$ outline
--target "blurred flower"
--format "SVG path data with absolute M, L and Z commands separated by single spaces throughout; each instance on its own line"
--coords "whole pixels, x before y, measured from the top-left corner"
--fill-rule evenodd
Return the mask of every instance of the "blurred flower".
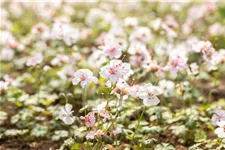
M 81 54 L 77 52 L 75 52 L 71 54 L 70 59 L 73 63 L 75 63 L 79 62 L 82 58 Z
M 137 18 L 133 17 L 126 17 L 124 21 L 124 26 L 127 27 L 136 27 L 138 24 Z
M 26 63 L 27 66 L 35 66 L 42 63 L 43 59 L 43 55 L 40 53 L 39 53 L 34 56 L 28 59 Z
M 16 87 L 20 84 L 15 80 L 16 79 L 10 78 L 8 74 L 5 74 L 3 77 L 3 79 L 7 82 L 9 86 Z
M 68 28 L 66 28 L 63 32 L 63 39 L 64 41 L 67 46 L 71 46 L 72 45 L 78 41 L 80 34 L 78 29 Z
M 214 24 L 210 26 L 208 31 L 210 35 L 215 36 L 224 35 L 225 33 L 225 27 L 223 26 L 218 22 L 214 23 Z
M 98 81 L 99 80 L 95 77 L 94 77 L 92 72 L 88 69 L 81 69 L 77 71 L 74 73 L 74 79 L 73 77 L 72 82 L 75 86 L 76 85 L 80 82 L 82 88 L 83 88 L 88 84 L 92 82 L 93 82 L 97 83 Z
M 95 135 L 96 131 L 91 131 L 86 135 L 86 139 L 88 139 L 86 140 L 93 139 L 95 138 Z
M 220 49 L 220 50 L 213 53 L 211 57 L 211 61 L 213 64 L 218 65 L 220 63 L 224 63 L 225 61 L 225 49 Z
M 61 66 L 63 62 L 64 63 L 68 63 L 70 59 L 69 58 L 67 55 L 60 54 L 59 53 L 56 57 L 51 60 L 51 65 L 56 66 Z
M 143 100 L 143 104 L 146 106 L 156 105 L 159 104 L 160 101 L 157 96 L 158 95 L 162 94 L 162 90 L 159 87 L 155 86 L 154 86 L 150 83 L 148 84 L 147 84 L 141 87 L 139 94 L 139 98 Z
M 95 138 L 96 137 L 100 139 L 104 133 L 102 130 L 99 130 L 95 131 L 90 131 L 86 136 L 87 141 L 88 140 L 91 139 L 91 140 Z
M 103 117 L 103 122 L 107 122 L 105 121 L 110 119 L 110 115 L 109 114 L 105 108 L 104 108 L 100 110 L 99 113 L 100 116 Z
M 162 89 L 163 93 L 162 94 L 166 97 L 172 96 L 172 95 L 174 91 L 175 86 L 174 82 L 167 80 L 164 79 L 164 80 L 159 81 L 159 87 Z
M 218 121 L 217 124 L 219 127 L 215 129 L 217 130 L 214 131 L 215 135 L 216 133 L 218 137 L 221 138 L 225 138 L 225 129 L 224 131 L 225 127 L 225 121 Z
M 75 111 L 72 111 L 72 105 L 70 104 L 66 104 L 65 106 L 60 109 L 59 113 L 59 117 L 64 123 L 68 125 L 73 123 L 75 119 L 73 118 L 72 113 Z
M 1 52 L 0 56 L 2 57 L 0 57 L 2 61 L 9 61 L 13 59 L 15 53 L 14 50 L 10 49 L 3 48 L 1 51 Z
M 134 85 L 130 87 L 129 90 L 129 95 L 134 98 L 138 97 L 140 90 L 141 87 L 138 85 Z
M 192 45 L 192 49 L 196 52 L 198 53 L 203 52 L 205 52 L 211 49 L 212 47 L 212 46 L 211 42 L 207 41 L 201 41 L 197 43 Z
M 109 59 L 115 58 L 119 58 L 122 54 L 122 50 L 121 46 L 115 44 L 109 43 L 103 46 L 98 47 L 103 50 L 103 53 L 107 56 L 111 58 Z
M 41 33 L 47 30 L 49 28 L 45 25 L 47 24 L 45 24 L 41 22 L 42 23 L 39 23 L 33 26 L 31 31 L 34 35 L 35 34 L 40 32 Z
M 99 130 L 96 131 L 95 136 L 99 139 L 101 139 L 103 134 L 105 133 L 103 131 L 99 129 Z
M 190 74 L 188 75 L 194 75 L 194 76 L 198 75 L 199 71 L 199 65 L 198 67 L 197 63 L 191 63 L 189 67 L 188 73 Z
M 113 135 L 116 135 L 122 132 L 122 128 L 118 127 L 117 126 L 115 130 L 113 130 Z
M 116 82 L 116 87 L 113 89 L 111 93 L 115 94 L 119 100 L 122 96 L 123 101 L 124 100 L 128 98 L 129 85 L 126 83 L 126 81 L 120 78 L 119 79 L 117 83 Z
M 83 117 L 82 115 L 80 118 L 82 120 L 84 120 L 86 126 L 89 127 L 93 126 L 95 124 L 96 120 L 95 116 L 93 112 L 88 113 L 86 116 Z
M 152 35 L 151 30 L 147 27 L 139 27 L 135 28 L 135 31 L 130 35 L 129 40 L 133 42 L 134 41 L 138 41 L 142 42 L 146 44 L 149 43 L 152 37 Z
M 8 88 L 8 82 L 0 81 L 0 93 L 1 93 L 7 90 Z
M 98 68 L 104 63 L 108 60 L 107 59 L 103 51 L 99 50 L 94 51 L 90 56 L 89 55 L 88 62 L 89 66 L 94 68 Z
M 218 109 L 217 111 L 216 109 L 216 111 L 212 117 L 212 124 L 216 126 L 217 124 L 217 122 L 221 121 L 225 121 L 225 110 Z
M 61 79 L 65 80 L 70 79 L 68 80 L 72 80 L 72 78 L 74 74 L 74 72 L 72 66 L 65 66 L 64 68 L 60 70 L 57 74 Z
M 170 59 L 167 65 L 167 66 L 164 67 L 164 69 L 171 72 L 171 73 L 175 73 L 179 71 L 183 71 L 186 67 L 187 63 L 186 65 L 186 60 L 184 58 L 180 57 L 174 57 L 170 58 Z

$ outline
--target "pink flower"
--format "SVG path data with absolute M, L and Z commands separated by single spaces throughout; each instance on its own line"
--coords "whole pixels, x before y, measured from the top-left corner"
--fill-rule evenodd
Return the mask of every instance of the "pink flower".
M 113 131 L 113 135 L 116 135 L 122 132 L 122 129 L 120 127 L 116 127 L 115 131 L 114 129 Z
M 102 49 L 105 55 L 109 57 L 111 58 L 109 59 L 115 58 L 119 58 L 122 54 L 122 50 L 121 46 L 115 44 L 109 43 L 105 44 L 107 45 L 101 46 L 100 45 L 100 49 Z
M 86 140 L 92 139 L 91 140 L 95 138 L 95 135 L 96 131 L 90 131 L 86 136 Z
M 110 79 L 107 82 L 107 86 L 110 87 L 112 82 L 114 85 L 119 79 L 120 78 L 124 79 L 128 77 L 132 74 L 133 74 L 133 72 L 130 67 L 130 64 L 126 63 L 124 63 L 120 60 L 112 60 L 111 59 L 110 64 L 107 65 L 102 67 L 100 72 L 100 76 L 106 79 Z
M 225 121 L 225 110 L 222 110 L 218 109 L 218 111 L 217 109 L 215 113 L 212 117 L 212 124 L 216 126 L 218 121 Z
M 29 58 L 26 63 L 27 66 L 35 66 L 42 63 L 43 59 L 43 55 L 40 53 L 37 54 L 33 57 Z
M 69 58 L 68 56 L 60 54 L 58 54 L 53 60 L 52 58 L 51 64 L 54 66 L 61 66 L 63 62 L 64 63 L 68 63 L 70 59 Z
M 103 116 L 103 122 L 107 122 L 105 121 L 110 119 L 110 115 L 108 113 L 105 108 L 104 108 L 100 110 L 99 114 L 102 118 Z
M 110 79 L 109 80 L 107 83 L 108 86 L 111 86 L 111 83 L 116 83 L 121 75 L 120 68 L 120 66 L 122 62 L 121 60 L 112 60 L 109 65 L 104 66 L 99 70 L 101 70 L 100 72 L 100 76 L 106 79 Z
M 176 72 L 184 70 L 186 67 L 186 60 L 184 58 L 180 57 L 174 57 L 170 59 L 168 64 L 166 65 L 164 69 L 171 72 L 172 73 L 176 73 Z
M 95 137 L 100 138 L 101 138 L 103 134 L 104 134 L 102 130 L 98 130 L 96 131 L 91 131 L 86 135 L 86 139 L 89 140 L 89 139 L 93 140 Z
M 88 84 L 92 82 L 93 82 L 97 83 L 98 81 L 99 80 L 95 77 L 94 77 L 92 72 L 88 69 L 81 69 L 77 71 L 74 73 L 74 79 L 73 77 L 72 82 L 75 86 L 76 85 L 80 82 L 82 88 L 83 88 Z
M 90 112 L 90 113 L 83 117 L 82 115 L 80 118 L 80 119 L 84 120 L 86 126 L 89 127 L 93 126 L 95 124 L 96 120 L 95 116 L 93 112 Z

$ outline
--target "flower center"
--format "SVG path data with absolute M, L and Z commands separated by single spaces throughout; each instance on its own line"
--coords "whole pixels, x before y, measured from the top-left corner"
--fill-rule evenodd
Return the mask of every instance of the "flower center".
M 149 92 L 148 95 L 151 99 L 152 98 L 154 97 L 154 94 L 151 92 Z
M 80 79 L 81 79 L 81 81 L 87 80 L 86 79 L 86 78 L 83 74 Z
M 113 75 L 115 75 L 117 71 L 115 69 L 111 68 L 110 67 L 109 73 Z

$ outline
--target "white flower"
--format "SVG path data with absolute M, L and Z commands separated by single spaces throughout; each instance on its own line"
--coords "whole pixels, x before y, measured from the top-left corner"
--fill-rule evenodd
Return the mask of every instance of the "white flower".
M 72 78 L 74 74 L 74 72 L 72 66 L 66 66 L 56 74 L 62 79 L 65 80 L 70 79 L 68 80 L 72 79 Z
M 0 81 L 0 93 L 2 93 L 2 92 L 7 90 L 8 88 L 8 82 Z
M 13 87 L 17 87 L 19 84 L 15 79 L 11 78 L 10 78 L 8 74 L 5 74 L 3 77 L 3 78 L 8 84 L 9 85 Z
M 129 40 L 132 41 L 140 41 L 146 43 L 146 44 L 149 43 L 152 37 L 152 35 L 151 30 L 147 27 L 137 27 L 134 32 L 130 35 Z
M 58 39 L 62 39 L 64 34 L 64 31 L 68 29 L 69 28 L 67 24 L 59 22 L 55 23 L 54 22 L 50 35 L 51 33 L 51 37 L 53 40 Z
M 69 46 L 70 46 L 78 41 L 79 37 L 80 34 L 78 29 L 68 28 L 66 28 L 63 33 L 63 39 L 66 45 Z
M 111 93 L 115 94 L 116 95 L 118 99 L 120 99 L 121 95 L 123 100 L 124 100 L 128 98 L 129 85 L 128 85 L 126 81 L 120 78 L 116 84 L 116 87 L 113 89 Z
M 192 63 L 191 62 L 190 67 L 188 71 L 188 73 L 191 75 L 195 75 L 193 76 L 198 75 L 199 71 L 199 65 L 198 67 L 197 63 Z
M 66 104 L 65 106 L 60 109 L 59 113 L 59 117 L 64 123 L 68 125 L 73 123 L 75 119 L 73 118 L 72 113 L 75 111 L 72 111 L 72 105 L 70 104 Z
M 73 77 L 72 82 L 75 86 L 76 85 L 80 82 L 82 88 L 83 88 L 88 84 L 92 82 L 93 82 L 97 83 L 98 81 L 99 80 L 95 77 L 94 77 L 92 72 L 88 69 L 81 69 L 77 71 L 74 73 L 74 79 Z
M 212 124 L 216 126 L 217 124 L 217 122 L 221 121 L 225 121 L 225 110 L 222 110 L 218 109 L 218 111 L 217 109 L 215 113 L 212 117 Z
M 192 45 L 193 52 L 194 51 L 198 53 L 202 52 L 206 52 L 212 48 L 212 46 L 211 42 L 207 41 L 201 41 L 197 43 Z
M 214 36 L 223 35 L 225 32 L 225 27 L 218 22 L 214 23 L 214 24 L 210 26 L 208 31 L 210 35 Z
M 134 85 L 130 87 L 129 90 L 129 94 L 130 96 L 135 98 L 138 97 L 140 89 L 140 86 L 138 85 Z
M 70 59 L 69 58 L 68 56 L 62 54 L 58 54 L 56 57 L 51 60 L 51 65 L 56 66 L 61 66 L 63 62 L 64 63 L 68 63 Z
M 172 73 L 177 73 L 178 71 L 182 71 L 186 68 L 187 62 L 187 61 L 185 58 L 181 57 L 171 57 L 168 63 L 164 68 L 166 70 L 171 72 Z
M 163 95 L 166 97 L 168 97 L 172 95 L 174 90 L 175 84 L 174 86 L 174 82 L 167 80 L 162 80 L 160 81 L 159 82 L 159 86 L 163 91 Z
M 121 46 L 115 44 L 109 43 L 105 44 L 107 45 L 101 46 L 100 45 L 100 49 L 102 49 L 105 55 L 109 57 L 111 58 L 109 59 L 115 58 L 119 58 L 122 54 L 122 50 Z
M 136 27 L 138 24 L 138 22 L 136 18 L 134 17 L 126 17 L 124 21 L 124 26 L 129 27 Z
M 103 63 L 107 61 L 107 59 L 103 52 L 104 51 L 98 50 L 94 51 L 88 58 L 88 63 L 90 67 L 95 68 L 99 68 Z
M 43 59 L 43 55 L 40 53 L 37 54 L 33 57 L 29 58 L 26 63 L 27 66 L 35 66 L 42 63 Z
M 216 133 L 218 137 L 221 138 L 225 138 L 225 121 L 218 121 L 217 124 L 219 127 L 214 131 L 215 135 Z
M 97 131 L 90 131 L 86 136 L 86 140 L 92 139 L 91 140 L 95 138 L 96 132 Z
M 1 57 L 0 55 L 2 61 L 9 61 L 13 59 L 15 51 L 14 53 L 14 50 L 10 49 L 7 49 L 5 48 L 1 50 L 1 55 L 0 53 Z
M 220 63 L 225 62 L 225 49 L 220 49 L 220 50 L 213 53 L 211 57 L 211 61 L 213 64 L 218 65 Z
M 155 86 L 154 86 L 150 83 L 148 84 L 147 84 L 142 87 L 141 88 L 139 94 L 139 98 L 143 100 L 143 104 L 146 106 L 156 105 L 159 104 L 160 100 L 158 99 L 157 95 L 159 95 L 163 92 L 162 91 L 159 87 Z

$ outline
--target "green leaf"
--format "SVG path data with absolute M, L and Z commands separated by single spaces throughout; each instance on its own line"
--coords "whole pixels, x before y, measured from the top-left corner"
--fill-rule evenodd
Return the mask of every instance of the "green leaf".
M 194 136 L 195 136 L 195 142 L 201 142 L 205 141 L 207 137 L 205 132 L 200 130 L 197 130 Z

